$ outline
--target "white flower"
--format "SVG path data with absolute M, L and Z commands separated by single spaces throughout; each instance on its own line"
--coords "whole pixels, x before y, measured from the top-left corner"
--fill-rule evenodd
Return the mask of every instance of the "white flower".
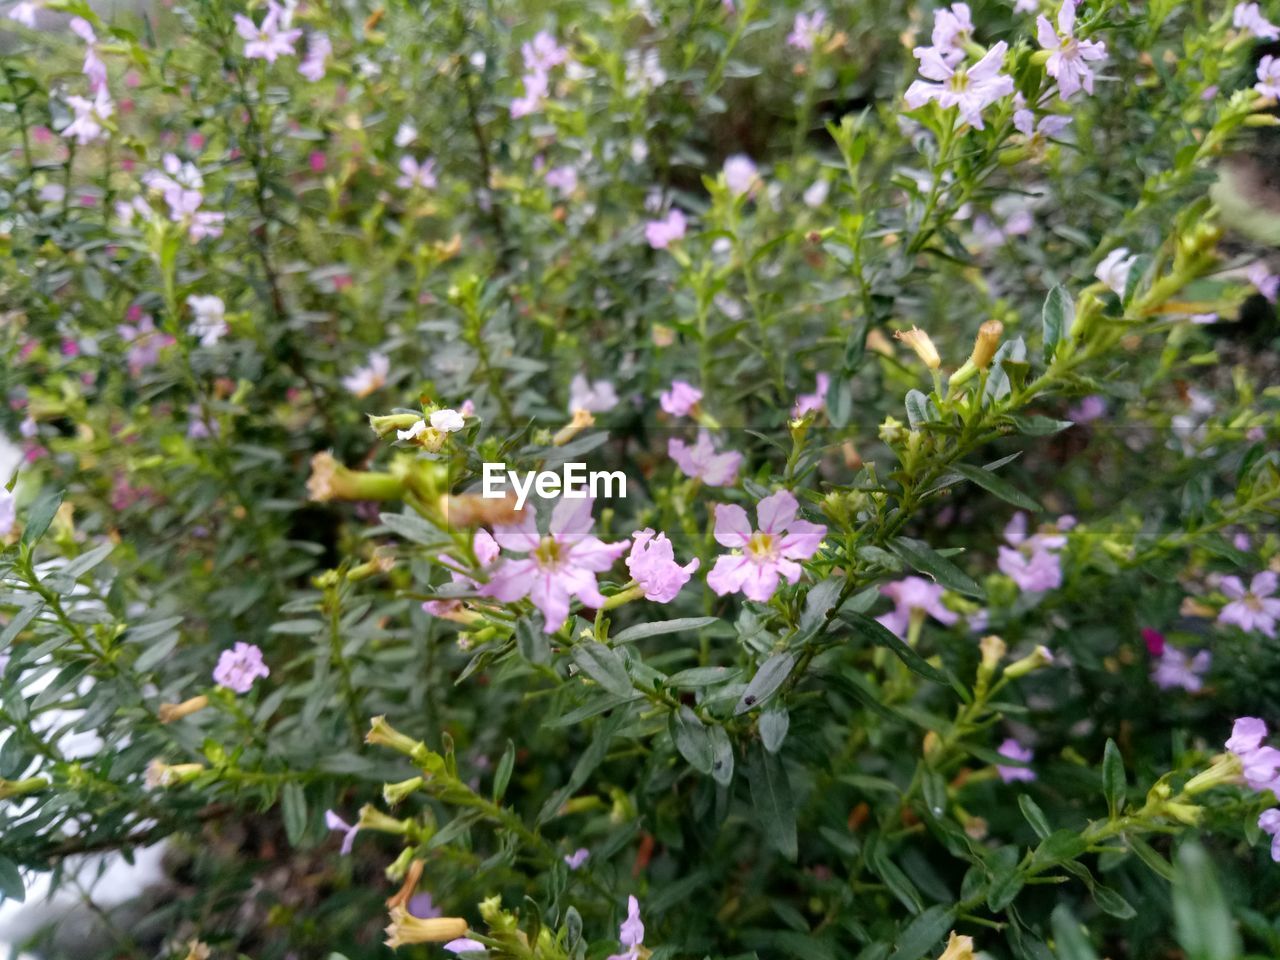
M 815 210 L 824 204 L 828 196 L 830 188 L 830 182 L 824 178 L 819 178 L 803 192 L 803 202 L 809 207 Z
M 397 430 L 397 438 L 400 440 L 412 440 L 422 435 L 427 430 L 427 423 L 423 420 L 417 420 L 408 430 Z
M 739 196 L 747 193 L 753 189 L 759 179 L 757 167 L 750 158 L 742 154 L 735 154 L 726 160 L 724 166 L 724 175 L 726 183 L 732 195 Z
M 608 380 L 589 381 L 585 375 L 579 373 L 572 378 L 570 386 L 570 397 L 568 407 L 570 414 L 580 409 L 592 413 L 607 412 L 618 404 L 618 397 L 613 384 Z
M 414 126 L 407 122 L 400 123 L 400 125 L 395 136 L 394 141 L 395 146 L 402 149 L 406 147 L 416 139 L 418 135 L 418 131 Z
M 1098 266 L 1094 275 L 1123 299 L 1131 269 L 1137 258 L 1129 255 L 1128 248 L 1120 247 L 1108 254 Z
M 433 412 L 430 416 L 430 423 L 432 428 L 441 433 L 446 434 L 462 430 L 465 425 L 465 418 L 454 409 L 447 408 Z
M 369 361 L 367 365 L 356 370 L 353 374 L 342 378 L 341 384 L 350 392 L 359 399 L 371 394 L 382 387 L 385 383 L 389 372 L 389 359 L 386 355 L 379 353 L 374 353 L 369 356 Z
M 4 487 L 0 487 L 0 537 L 7 537 L 12 533 L 16 525 L 16 507 L 14 495 Z
M 213 347 L 228 331 L 228 326 L 225 321 L 225 305 L 219 297 L 211 295 L 190 295 L 186 300 L 194 315 L 190 328 L 192 334 L 198 337 L 202 347 Z
M 36 20 L 37 4 L 29 0 L 23 0 L 10 8 L 7 14 L 8 18 L 29 28 L 35 28 Z

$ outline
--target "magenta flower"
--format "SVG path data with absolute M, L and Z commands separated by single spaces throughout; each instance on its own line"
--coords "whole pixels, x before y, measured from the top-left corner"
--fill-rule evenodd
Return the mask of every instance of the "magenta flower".
M 830 375 L 824 372 L 819 372 L 816 376 L 816 388 L 813 394 L 802 394 L 798 396 L 791 415 L 796 418 L 802 417 L 809 413 L 824 410 L 826 398 L 830 385 Z
M 543 613 L 545 632 L 552 633 L 559 629 L 568 618 L 571 598 L 576 597 L 589 607 L 600 607 L 606 599 L 598 591 L 596 574 L 607 571 L 630 546 L 630 541 L 606 543 L 593 536 L 592 499 L 587 497 L 573 499 L 563 498 L 554 506 L 547 535 L 538 533 L 533 505 L 525 506 L 521 523 L 495 527 L 493 537 L 502 550 L 527 555 L 520 559 L 503 558 L 479 592 L 507 604 L 526 597 Z
M 633 896 L 628 896 L 628 916 L 619 927 L 619 940 L 623 947 L 627 948 L 624 952 L 610 956 L 607 960 L 638 960 L 643 943 L 645 933 L 645 929 L 640 916 L 638 899 Z
M 1259 829 L 1271 836 L 1270 854 L 1274 862 L 1280 862 L 1280 809 L 1272 808 L 1261 813 L 1257 821 Z
M 269 676 L 270 671 L 263 661 L 262 651 L 255 645 L 238 641 L 231 650 L 223 650 L 213 673 L 213 679 L 218 685 L 240 694 L 248 693 L 257 678 Z
M 905 99 L 909 108 L 916 109 L 935 99 L 942 108 L 958 107 L 962 119 L 977 129 L 984 129 L 982 111 L 991 104 L 1014 93 L 1014 83 L 1011 77 L 1001 73 L 1008 45 L 1002 41 L 995 45 L 971 68 L 953 68 L 936 48 L 917 48 L 913 53 L 920 61 L 920 74 L 927 79 L 914 81 L 906 92 Z
M 667 603 L 674 599 L 699 566 L 700 561 L 696 557 L 683 567 L 675 561 L 673 546 L 664 533 L 655 534 L 651 527 L 633 533 L 634 543 L 625 562 L 632 577 L 643 590 L 646 598 L 654 602 Z
M 807 52 L 811 52 L 822 34 L 826 20 L 826 12 L 820 9 L 811 14 L 797 13 L 790 33 L 786 39 L 787 44 L 796 49 Z
M 1058 80 L 1061 99 L 1068 99 L 1082 88 L 1089 94 L 1093 94 L 1094 74 L 1088 63 L 1106 59 L 1107 53 L 1105 43 L 1074 38 L 1074 29 L 1076 17 L 1076 0 L 1064 0 L 1057 18 L 1057 33 L 1044 15 L 1037 17 L 1037 35 L 1041 47 L 1052 52 L 1046 64 L 1046 73 Z
M 709 433 L 704 429 L 699 431 L 696 445 L 689 446 L 680 438 L 670 438 L 668 444 L 668 453 L 686 476 L 700 480 L 709 486 L 721 487 L 734 485 L 744 456 L 737 451 L 717 452 Z
M 343 835 L 340 853 L 345 856 L 350 854 L 359 828 L 359 822 L 353 825 L 346 822 L 331 809 L 325 811 L 325 818 L 326 826 L 332 831 L 340 831 Z
M 1179 688 L 1192 693 L 1198 692 L 1203 686 L 1202 676 L 1208 672 L 1211 662 L 1211 653 L 1204 649 L 1189 659 L 1183 651 L 1173 647 L 1165 647 L 1163 651 L 1157 658 L 1152 671 L 1152 680 L 1160 688 L 1164 690 Z
M 1148 627 L 1143 627 L 1140 632 L 1142 638 L 1150 655 L 1154 657 L 1161 657 L 1164 653 L 1166 642 L 1164 635 L 1155 629 Z
M 684 214 L 678 209 L 672 209 L 664 219 L 649 221 L 645 227 L 645 237 L 652 249 L 666 249 L 670 243 L 681 240 L 685 236 L 687 224 Z
M 672 382 L 670 389 L 662 393 L 659 398 L 661 409 L 672 416 L 681 417 L 688 415 L 699 402 L 703 395 L 701 390 L 684 381 L 678 380 Z
M 612 409 L 618 404 L 618 397 L 613 383 L 607 380 L 589 381 L 584 374 L 579 373 L 572 378 L 570 385 L 570 397 L 568 407 L 570 414 L 580 409 L 591 413 L 602 413 Z
M 581 867 L 590 857 L 590 852 L 586 847 L 578 849 L 571 854 L 566 855 L 562 858 L 571 871 L 575 871 Z
M 943 606 L 941 600 L 945 590 L 941 585 L 917 576 L 908 576 L 901 580 L 886 584 L 880 588 L 880 592 L 895 602 L 895 609 L 876 618 L 879 623 L 899 637 L 906 639 L 913 619 L 921 621 L 929 615 L 948 627 L 957 621 L 959 615 Z
M 716 506 L 714 536 L 718 543 L 736 552 L 719 556 L 707 579 L 708 586 L 719 596 L 741 591 L 748 599 L 766 603 L 777 589 L 780 577 L 795 585 L 803 570 L 797 561 L 810 558 L 816 553 L 827 530 L 825 526 L 797 519 L 798 501 L 788 490 L 781 490 L 761 500 L 756 507 L 759 529 L 753 531 L 746 512 L 741 506 L 721 504 Z
M 1021 745 L 1016 739 L 1008 738 L 1000 746 L 997 751 L 1001 756 L 1022 763 L 1030 763 L 1034 758 L 1034 751 Z M 1027 782 L 1036 780 L 1035 772 L 1028 767 L 1016 766 L 997 765 L 997 771 L 1002 781 L 1009 783 L 1017 781 Z
M 245 41 L 244 56 L 251 59 L 263 59 L 272 64 L 279 56 L 295 54 L 294 45 L 303 32 L 299 29 L 290 29 L 292 13 L 272 0 L 268 0 L 268 13 L 259 27 L 250 18 L 242 14 L 235 14 L 236 31 Z
M 1259 4 L 1255 2 L 1237 4 L 1233 12 L 1233 26 L 1238 29 L 1246 30 L 1258 39 L 1272 41 L 1280 39 L 1280 28 L 1273 24 L 1262 14 Z
M 1255 85 L 1255 90 L 1263 96 L 1280 99 L 1280 58 L 1269 54 L 1262 57 L 1257 70 L 1257 77 L 1259 82 Z
M 1220 587 L 1231 602 L 1222 608 L 1217 619 L 1217 623 L 1234 625 L 1247 632 L 1257 631 L 1272 639 L 1276 637 L 1276 622 L 1280 617 L 1280 597 L 1275 596 L 1277 588 L 1277 575 L 1270 571 L 1262 571 L 1254 576 L 1247 591 L 1240 579 L 1234 576 L 1224 576 L 1220 582 Z

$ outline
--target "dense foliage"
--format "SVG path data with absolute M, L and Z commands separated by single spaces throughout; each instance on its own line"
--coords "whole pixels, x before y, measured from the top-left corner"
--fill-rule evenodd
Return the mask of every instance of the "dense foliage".
M 938 8 L 901 0 L 795 7 L 752 0 L 623 0 L 255 3 L 191 0 L 107 21 L 79 0 L 24 1 L 9 9 L 9 51 L 0 58 L 0 210 L 4 427 L 24 456 L 0 503 L 0 893 L 16 900 L 38 872 L 65 879 L 83 857 L 166 842 L 174 887 L 78 955 L 279 958 L 454 955 L 549 960 L 675 958 L 1224 958 L 1280 955 L 1280 755 L 1264 723 L 1280 724 L 1280 472 L 1273 243 L 1280 242 L 1271 135 L 1280 84 L 1275 3 L 989 0 Z M 592 498 L 483 497 L 487 463 L 524 475 L 572 463 L 613 474 Z M 27 946 L 43 956 L 66 956 L 53 929 Z

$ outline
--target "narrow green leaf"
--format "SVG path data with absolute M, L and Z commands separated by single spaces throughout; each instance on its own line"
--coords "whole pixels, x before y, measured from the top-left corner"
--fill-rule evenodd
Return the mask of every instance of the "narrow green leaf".
M 1102 773 L 1104 794 L 1107 801 L 1110 816 L 1114 819 L 1122 810 L 1124 805 L 1127 783 L 1123 760 L 1119 750 L 1113 739 L 1108 738 L 1105 746 Z
M 1093 889 L 1093 896 L 1095 901 L 1102 910 L 1112 916 L 1122 919 L 1130 919 L 1136 916 L 1136 910 L 1125 898 L 1115 891 L 1098 883 Z
M 1018 801 L 1021 811 L 1033 830 L 1042 841 L 1051 835 L 1052 830 L 1047 818 L 1041 809 L 1029 795 L 1021 792 L 1018 796 Z
M 1007 502 L 1022 509 L 1037 512 L 1042 509 L 1036 501 L 1015 487 L 1003 478 L 988 470 L 971 464 L 957 463 L 952 466 L 952 471 Z
M 688 706 L 681 706 L 680 711 L 672 713 L 670 720 L 673 738 L 679 752 L 692 767 L 705 774 L 711 774 L 714 764 L 714 753 L 711 738 L 706 726 Z
M 509 783 L 514 767 L 516 752 L 513 741 L 508 740 L 503 754 L 496 768 L 494 778 L 492 795 L 494 803 L 501 803 Z
M 632 693 L 633 687 L 625 666 L 619 655 L 605 644 L 589 640 L 576 644 L 572 649 L 572 656 L 574 661 L 584 673 L 609 692 L 619 696 L 628 696 Z
M 710 727 L 710 737 L 712 742 L 713 758 L 713 764 L 711 774 L 716 783 L 723 787 L 727 787 L 732 783 L 735 767 L 735 757 L 732 743 L 723 727 L 717 725 Z
M 63 500 L 64 491 L 47 491 L 37 499 L 28 510 L 28 518 L 21 537 L 21 543 L 29 545 L 35 543 L 43 536 L 52 522 Z
M 930 664 L 916 651 L 896 635 L 874 619 L 863 614 L 843 609 L 838 617 L 865 639 L 890 651 L 912 672 L 933 682 L 950 686 L 953 680 L 946 673 Z
M 1062 960 L 1099 960 L 1084 929 L 1065 905 L 1058 905 L 1051 915 L 1051 923 L 1054 935 L 1057 955 Z
M 788 778 L 781 759 L 758 746 L 752 750 L 751 761 L 748 766 L 748 777 L 753 806 L 767 842 L 788 860 L 794 861 L 798 855 L 798 845 L 794 807 Z
M 289 782 L 284 785 L 281 795 L 282 813 L 287 838 L 292 846 L 297 847 L 305 834 L 308 822 L 307 803 L 303 788 L 299 783 Z
M 1232 916 L 1208 854 L 1198 842 L 1188 840 L 1177 853 L 1173 891 L 1173 908 L 1175 924 L 1175 938 L 1186 954 L 1188 960 L 1236 960 L 1240 947 Z
M 625 643 L 656 636 L 685 631 L 698 630 L 719 622 L 718 617 L 691 617 L 635 625 L 621 631 L 610 639 L 614 644 Z
M 785 652 L 775 654 L 763 663 L 748 685 L 734 710 L 735 716 L 745 713 L 761 705 L 780 687 L 790 673 L 796 661 L 795 655 Z
M 888 543 L 888 549 L 913 567 L 947 588 L 982 600 L 985 596 L 981 586 L 953 563 L 922 541 L 899 536 Z
M 779 706 L 774 706 L 762 713 L 757 721 L 762 743 L 767 751 L 775 754 L 779 752 L 789 730 L 790 715 L 786 709 Z
M 935 947 L 950 930 L 954 922 L 955 914 L 953 909 L 935 905 L 925 910 L 915 917 L 907 927 L 897 936 L 896 947 L 891 960 L 918 960 L 927 955 L 931 957 L 936 952 Z
M 25 901 L 25 887 L 20 873 L 16 865 L 6 857 L 0 856 L 0 899 L 6 899 L 21 903 Z
M 1056 285 L 1049 293 L 1045 301 L 1042 312 L 1043 336 L 1043 354 L 1046 364 L 1051 361 L 1060 342 L 1068 338 L 1074 321 L 1075 307 L 1071 295 L 1063 285 Z

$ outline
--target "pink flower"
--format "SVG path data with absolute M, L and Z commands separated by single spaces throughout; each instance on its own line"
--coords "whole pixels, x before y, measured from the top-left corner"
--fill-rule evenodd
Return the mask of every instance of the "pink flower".
M 1259 4 L 1255 2 L 1249 3 L 1238 3 L 1233 12 L 1233 26 L 1238 29 L 1243 29 L 1248 31 L 1255 37 L 1262 40 L 1280 40 L 1280 29 L 1269 21 L 1261 12 Z
M 545 181 L 549 187 L 558 191 L 561 196 L 568 196 L 576 190 L 578 183 L 578 175 L 576 169 L 570 165 L 565 165 L 560 167 L 549 169 L 545 176 Z
M 546 536 L 538 532 L 534 507 L 526 506 L 519 524 L 495 527 L 492 537 L 503 550 L 527 555 L 520 559 L 503 558 L 479 592 L 507 604 L 526 597 L 543 613 L 545 632 L 552 633 L 559 629 L 568 618 L 571 598 L 576 597 L 589 607 L 600 607 L 605 599 L 598 590 L 596 574 L 607 571 L 630 546 L 629 540 L 606 544 L 591 534 L 593 525 L 591 497 L 563 498 L 555 505 Z
M 290 29 L 292 13 L 272 0 L 268 0 L 268 12 L 260 27 L 244 14 L 236 14 L 234 18 L 238 34 L 245 40 L 244 56 L 251 59 L 263 59 L 272 64 L 279 56 L 295 54 L 294 45 L 303 32 L 299 29 Z
M 1016 108 L 1013 119 L 1015 128 L 1027 138 L 1029 146 L 1038 148 L 1070 126 L 1072 117 L 1050 114 L 1042 116 L 1037 123 L 1035 114 L 1020 94 L 1015 94 Z
M 709 434 L 706 430 L 700 430 L 696 444 L 691 447 L 679 438 L 671 438 L 668 443 L 668 453 L 686 476 L 699 479 L 709 486 L 719 487 L 735 485 L 743 454 L 733 451 L 717 453 Z
M 906 639 L 913 619 L 923 620 L 927 616 L 931 616 L 948 627 L 957 621 L 959 615 L 943 606 L 941 600 L 945 590 L 941 585 L 917 576 L 908 576 L 901 580 L 886 584 L 880 588 L 880 592 L 895 602 L 895 609 L 876 618 L 879 623 L 899 637 Z
M 627 948 L 625 952 L 609 956 L 606 960 L 638 960 L 645 935 L 645 929 L 640 916 L 638 900 L 633 896 L 628 896 L 628 916 L 619 927 L 619 940 L 623 947 Z
M 634 543 L 625 562 L 632 577 L 643 590 L 646 598 L 657 603 L 667 603 L 674 599 L 699 566 L 699 560 L 695 558 L 682 567 L 675 561 L 673 546 L 664 533 L 655 534 L 651 527 L 633 533 Z
M 326 75 L 326 61 L 332 51 L 332 45 L 326 33 L 314 33 L 309 35 L 306 56 L 300 64 L 297 72 L 310 82 L 318 82 Z
M 487 957 L 487 949 L 483 943 L 469 938 L 457 938 L 444 944 L 443 947 L 446 951 L 459 955 L 464 954 L 482 954 Z
M 798 396 L 791 415 L 796 418 L 802 417 L 811 412 L 816 412 L 825 408 L 825 401 L 830 385 L 830 376 L 824 372 L 819 372 L 816 376 L 816 388 L 813 394 L 802 394 Z
M 308 165 L 312 172 L 317 173 L 323 172 L 326 167 L 327 161 L 326 154 L 322 151 L 312 151 L 308 157 Z
M 1180 688 L 1188 692 L 1198 692 L 1203 686 L 1202 676 L 1208 671 L 1211 663 L 1211 653 L 1206 650 L 1198 652 L 1194 657 L 1189 659 L 1183 651 L 1173 647 L 1166 647 L 1158 658 L 1152 672 L 1152 680 L 1160 688 L 1166 690 L 1176 688 Z
M 686 416 L 699 402 L 703 395 L 701 390 L 684 381 L 678 380 L 672 382 L 671 388 L 660 395 L 660 406 L 667 413 L 673 416 L 680 417 Z
M 340 851 L 341 855 L 349 855 L 352 851 L 353 846 L 359 827 L 358 821 L 355 825 L 347 823 L 338 815 L 330 809 L 325 812 L 326 826 L 332 831 L 340 831 L 343 835 Z
M 1280 58 L 1269 54 L 1261 58 L 1257 72 L 1258 82 L 1255 86 L 1255 90 L 1263 96 L 1280 99 Z
M 29 28 L 35 29 L 36 21 L 37 4 L 31 0 L 20 0 L 20 2 L 11 7 L 7 13 L 7 17 L 11 20 Z
M 571 871 L 579 869 L 590 857 L 590 851 L 586 847 L 577 849 L 574 853 L 562 857 L 564 861 Z
M 434 158 L 430 158 L 420 164 L 416 159 L 408 155 L 403 155 L 400 160 L 398 165 L 402 175 L 397 179 L 397 186 L 406 190 L 418 187 L 429 190 L 434 189 L 437 185 L 437 179 L 435 173 L 436 164 Z
M 816 553 L 827 530 L 825 526 L 797 519 L 798 501 L 789 491 L 781 490 L 761 500 L 756 507 L 759 529 L 753 532 L 746 512 L 741 506 L 720 504 L 716 506 L 714 536 L 718 543 L 736 552 L 719 556 L 707 579 L 708 586 L 719 596 L 741 591 L 749 600 L 767 602 L 777 589 L 780 577 L 795 585 L 803 570 L 797 561 L 810 558 Z
M 759 180 L 757 167 L 750 158 L 742 154 L 736 154 L 728 158 L 725 162 L 723 170 L 726 184 L 734 197 L 746 194 L 754 189 Z
M 1069 408 L 1066 416 L 1075 423 L 1080 424 L 1092 422 L 1106 415 L 1107 409 L 1107 402 L 1102 396 L 1094 394 L 1085 397 L 1077 404 Z
M 1082 88 L 1089 94 L 1093 93 L 1094 73 L 1087 63 L 1106 59 L 1106 45 L 1101 42 L 1079 40 L 1074 37 L 1074 28 L 1076 17 L 1076 0 L 1064 0 L 1057 19 L 1058 29 L 1056 33 L 1048 20 L 1042 15 L 1037 18 L 1037 33 L 1040 46 L 1046 50 L 1053 51 L 1046 64 L 1047 73 L 1058 80 L 1061 99 L 1068 99 Z
M 786 39 L 787 44 L 796 49 L 808 52 L 813 50 L 816 42 L 821 36 L 826 20 L 826 13 L 822 10 L 817 10 L 812 14 L 798 13 L 795 18 L 791 32 Z
M 114 105 L 104 85 L 96 91 L 92 100 L 73 95 L 67 97 L 67 102 L 74 112 L 74 119 L 60 132 L 63 137 L 74 138 L 79 145 L 85 145 L 99 138 L 103 132 L 105 122 L 114 113 Z
M 1261 830 L 1271 836 L 1270 854 L 1274 862 L 1280 862 L 1280 809 L 1274 808 L 1262 812 L 1259 816 L 1257 823 Z
M 1164 653 L 1166 641 L 1164 635 L 1155 629 L 1148 627 L 1142 627 L 1140 634 L 1149 653 L 1154 657 L 1161 657 Z
M 549 31 L 540 31 L 533 39 L 522 44 L 521 51 L 525 69 L 530 72 L 546 73 L 553 68 L 566 62 L 569 57 L 568 49 L 558 44 L 554 36 Z
M 117 327 L 117 332 L 130 346 L 126 356 L 127 362 L 131 375 L 136 376 L 157 362 L 161 350 L 175 343 L 174 337 L 157 330 L 151 317 L 145 315 L 134 325 L 122 324 Z
M 500 552 L 500 547 L 494 538 L 488 531 L 480 529 L 473 536 L 472 551 L 481 568 L 486 569 L 496 560 Z M 455 599 L 426 601 L 422 605 L 422 610 L 434 616 L 447 618 L 463 609 L 463 601 Z M 479 590 L 480 584 L 465 572 L 458 561 L 447 555 L 442 555 L 438 558 L 442 565 L 451 570 L 451 582 Z
M 1034 751 L 1021 745 L 1016 739 L 1007 738 L 996 751 L 1002 756 L 1020 763 L 1030 763 L 1034 758 Z M 1034 781 L 1036 777 L 1035 773 L 1029 767 L 997 765 L 997 771 L 1002 781 L 1006 783 L 1018 781 Z
M 513 101 L 510 108 L 510 115 L 514 120 L 534 113 L 540 108 L 542 101 L 549 89 L 549 78 L 545 72 L 532 72 L 523 76 L 524 96 Z
M 1006 541 L 1009 545 L 999 547 L 997 565 L 1001 572 L 1012 579 L 1021 590 L 1028 592 L 1043 592 L 1061 587 L 1062 579 L 1061 561 L 1056 552 L 1066 545 L 1066 539 L 1059 533 L 1037 533 L 1027 537 L 1027 519 L 1025 514 L 1019 512 L 1012 517 L 1004 532 Z
M 1259 262 L 1252 265 L 1247 272 L 1247 278 L 1264 298 L 1275 304 L 1280 294 L 1280 275 L 1272 274 L 1266 264 Z
M 982 112 L 988 105 L 1014 93 L 1013 78 L 1000 73 L 1008 47 L 1007 43 L 1002 41 L 991 48 L 981 60 L 969 69 L 956 69 L 947 63 L 936 48 L 917 48 L 913 53 L 920 61 L 920 73 L 927 79 L 914 81 L 906 92 L 905 99 L 910 109 L 918 109 L 934 99 L 944 108 L 957 107 L 963 120 L 977 129 L 984 129 Z
M 368 396 L 385 385 L 389 372 L 390 362 L 387 356 L 378 352 L 369 355 L 367 365 L 358 368 L 351 374 L 341 379 L 342 386 L 359 399 Z
M 589 381 L 585 375 L 579 373 L 571 380 L 570 387 L 569 412 L 584 410 L 590 413 L 600 413 L 609 411 L 617 405 L 618 398 L 614 385 L 608 380 Z
M 1231 737 L 1225 742 L 1224 749 L 1241 756 L 1258 748 L 1269 732 L 1266 724 L 1262 719 L 1251 717 L 1243 717 L 1235 720 Z
M 263 660 L 262 651 L 255 645 L 238 641 L 231 650 L 223 650 L 213 673 L 213 679 L 218 685 L 240 694 L 248 692 L 257 678 L 269 676 L 270 672 Z
M 970 7 L 965 3 L 955 3 L 952 7 L 936 10 L 934 14 L 934 25 L 931 37 L 932 44 L 946 62 L 953 65 L 963 59 L 965 55 L 964 44 L 971 40 L 974 29 Z
M 1238 576 L 1225 576 L 1220 580 L 1220 589 L 1231 601 L 1222 608 L 1217 619 L 1217 623 L 1234 625 L 1247 632 L 1257 631 L 1272 639 L 1276 637 L 1276 622 L 1280 617 L 1280 597 L 1275 596 L 1277 588 L 1277 575 L 1270 570 L 1257 573 L 1253 578 L 1247 592 Z
M 95 32 L 89 22 L 78 16 L 69 21 L 69 28 L 84 41 L 87 47 L 82 72 L 88 78 L 90 91 L 95 92 L 106 87 L 107 79 L 107 67 L 98 54 L 96 49 L 97 39 Z
M 670 243 L 681 240 L 685 236 L 687 224 L 684 214 L 678 209 L 672 209 L 664 219 L 649 221 L 645 227 L 645 237 L 652 249 L 666 249 Z

